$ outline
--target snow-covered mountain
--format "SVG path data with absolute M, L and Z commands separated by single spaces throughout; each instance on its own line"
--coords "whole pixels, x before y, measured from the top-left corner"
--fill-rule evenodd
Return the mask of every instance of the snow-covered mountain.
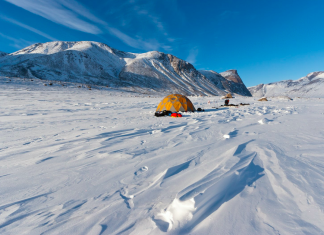
M 315 98 L 320 97 L 324 97 L 324 71 L 317 72 L 313 72 L 304 77 L 297 80 L 287 80 L 273 83 L 265 84 L 260 84 L 256 86 L 248 88 L 252 95 L 256 97 L 260 97 L 265 96 L 269 97 L 280 96 L 285 95 L 283 96 L 298 97 L 313 97 Z
M 7 55 L 8 53 L 0 51 L 0 57 Z
M 209 71 L 205 70 L 199 70 L 200 74 L 201 73 L 207 78 L 211 81 L 221 90 L 225 90 L 230 91 L 233 93 L 239 94 L 245 96 L 252 96 L 249 90 L 247 89 L 239 75 L 238 76 L 237 70 L 230 70 L 220 73 L 220 74 L 214 71 L 210 70 Z
M 14 77 L 37 78 L 48 80 L 53 80 L 75 82 L 125 88 L 129 90 L 144 89 L 149 92 L 172 93 L 180 93 L 188 95 L 223 95 L 228 92 L 236 93 L 240 95 L 250 95 L 240 78 L 236 81 L 227 78 L 220 75 L 216 77 L 208 76 L 209 72 L 197 71 L 191 64 L 172 55 L 155 51 L 139 54 L 120 51 L 110 47 L 102 43 L 86 41 L 74 42 L 68 42 L 56 41 L 58 42 L 38 43 L 16 52 L 0 57 L 0 75 Z M 227 71 L 226 74 L 233 72 Z

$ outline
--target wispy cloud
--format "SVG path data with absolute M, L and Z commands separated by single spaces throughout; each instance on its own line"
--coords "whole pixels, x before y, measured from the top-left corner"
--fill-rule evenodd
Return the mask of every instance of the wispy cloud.
M 194 64 L 196 61 L 196 59 L 198 55 L 199 51 L 197 47 L 192 48 L 189 52 L 189 55 L 187 56 L 186 61 L 192 64 Z
M 5 16 L 0 15 L 0 19 L 4 20 L 11 23 L 19 26 L 28 30 L 37 34 L 46 38 L 50 40 L 57 41 L 57 39 L 45 33 L 41 32 L 41 31 L 36 29 L 32 27 L 17 21 L 13 19 L 9 18 Z
M 161 48 L 165 50 L 170 50 L 171 47 L 157 41 L 156 37 L 150 39 L 144 40 L 138 35 L 134 36 L 133 37 L 119 29 L 104 21 L 91 12 L 84 6 L 75 0 L 4 0 L 33 13 L 58 24 L 63 25 L 69 28 L 88 33 L 97 35 L 107 33 L 107 32 L 121 40 L 123 42 L 131 47 L 144 50 L 157 50 Z M 164 37 L 168 43 L 172 42 L 176 39 L 169 37 L 160 18 L 150 13 L 150 9 L 140 8 L 136 4 L 138 0 L 132 0 L 125 3 L 126 4 L 133 5 L 132 15 L 136 14 L 141 15 L 146 17 L 145 22 L 154 24 L 158 30 Z M 16 21 L 11 21 L 11 22 L 48 38 L 51 37 L 31 27 Z
M 133 1 L 129 1 L 134 5 L 133 8 L 133 12 L 142 17 L 145 18 L 145 21 L 153 25 L 156 29 L 168 42 L 172 42 L 176 40 L 175 39 L 169 36 L 169 35 L 163 21 L 155 11 L 153 6 L 156 1 L 149 1 L 144 3 L 146 4 L 140 4 L 138 0 L 131 0 Z
M 34 42 L 32 42 L 22 39 L 14 38 L 4 34 L 0 32 L 0 37 L 4 38 L 10 41 L 9 45 L 18 49 L 19 49 L 23 48 L 32 44 L 34 44 Z
M 80 8 L 79 4 L 76 5 L 74 1 L 54 0 L 49 0 L 45 1 L 41 0 L 6 0 L 6 1 L 42 17 L 54 22 L 76 30 L 82 31 L 88 33 L 95 34 L 99 34 L 103 32 L 95 25 L 79 18 L 77 12 L 83 12 L 82 16 L 86 16 L 86 18 L 92 17 L 90 13 L 86 12 L 84 8 Z M 74 11 L 70 10 L 75 6 Z M 70 8 L 69 11 L 66 7 Z

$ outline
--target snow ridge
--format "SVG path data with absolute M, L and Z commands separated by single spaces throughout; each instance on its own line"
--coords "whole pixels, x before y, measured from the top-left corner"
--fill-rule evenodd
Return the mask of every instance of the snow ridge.
M 287 80 L 273 83 L 265 84 L 260 84 L 256 86 L 248 88 L 252 95 L 256 97 L 261 97 L 265 96 L 270 97 L 284 96 L 297 97 L 310 97 L 317 98 L 324 97 L 324 71 L 320 71 L 316 72 L 313 72 L 304 77 L 294 81 L 292 80 Z

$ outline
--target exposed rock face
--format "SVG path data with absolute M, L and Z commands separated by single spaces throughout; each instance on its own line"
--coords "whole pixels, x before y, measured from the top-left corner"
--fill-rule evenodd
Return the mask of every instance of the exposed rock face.
M 229 92 L 234 94 L 234 93 L 245 96 L 252 96 L 250 92 L 246 87 L 242 81 L 236 70 L 230 70 L 220 73 L 220 74 L 214 71 L 210 71 L 200 70 L 201 73 L 214 83 L 215 87 L 216 86 L 220 89 L 226 91 L 223 95 Z
M 237 70 L 231 69 L 233 70 L 228 70 L 224 72 L 220 73 L 220 75 L 221 75 L 228 80 L 230 80 L 234 82 L 239 84 L 243 84 L 243 83 L 240 77 L 237 72 Z
M 317 72 L 313 72 L 304 77 L 294 81 L 292 80 L 287 80 L 273 83 L 265 84 L 260 84 L 256 86 L 248 88 L 252 94 L 256 97 L 261 97 L 265 96 L 270 97 L 286 96 L 293 97 L 324 97 L 324 71 L 319 71 Z
M 186 95 L 223 95 L 229 92 L 247 95 L 239 89 L 237 89 L 237 85 L 243 86 L 225 78 L 218 74 L 213 78 L 207 77 L 195 69 L 193 65 L 172 55 L 155 51 L 139 54 L 123 52 L 110 47 L 102 43 L 85 41 L 77 42 L 60 42 L 38 43 L 30 46 L 14 53 L 9 54 L 0 58 L 0 75 L 15 77 L 38 78 L 48 80 L 54 80 L 92 84 L 123 88 L 130 90 L 146 92 L 171 93 L 180 93 Z

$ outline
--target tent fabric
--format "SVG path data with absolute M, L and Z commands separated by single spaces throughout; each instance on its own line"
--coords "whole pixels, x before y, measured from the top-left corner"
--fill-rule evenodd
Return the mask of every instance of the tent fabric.
M 259 101 L 268 101 L 266 97 L 263 97 L 258 100 Z
M 233 98 L 231 93 L 227 93 L 229 94 L 226 94 L 225 98 Z
M 159 103 L 159 104 L 156 110 L 157 111 L 161 111 L 165 110 L 175 112 L 183 111 L 184 112 L 189 111 L 193 112 L 196 111 L 196 110 L 191 101 L 185 96 L 178 94 L 172 94 L 167 96 Z

